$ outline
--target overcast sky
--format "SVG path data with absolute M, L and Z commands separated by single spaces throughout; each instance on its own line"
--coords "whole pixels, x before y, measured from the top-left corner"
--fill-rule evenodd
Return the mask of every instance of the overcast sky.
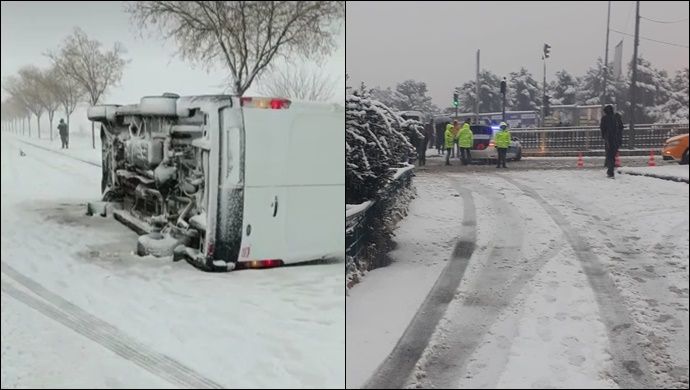
M 369 86 L 393 87 L 399 82 L 410 79 L 427 82 L 434 103 L 442 107 L 449 107 L 453 88 L 475 78 L 476 51 L 481 48 L 481 67 L 504 77 L 524 66 L 541 82 L 543 71 L 541 56 L 544 42 L 551 45 L 551 57 L 547 62 L 547 78 L 552 78 L 556 71 L 564 69 L 579 76 L 596 63 L 598 57 L 604 57 L 606 29 L 607 2 L 397 2 L 347 2 L 346 69 L 351 78 L 350 86 L 357 87 L 362 80 Z M 661 21 L 684 21 L 668 24 L 654 23 L 641 18 L 639 36 L 686 46 L 677 47 L 640 39 L 639 52 L 655 66 L 672 72 L 688 66 L 688 16 L 689 2 L 641 1 L 640 16 Z M 635 17 L 635 1 L 612 2 L 610 28 L 634 35 Z M 613 47 L 623 38 L 623 66 L 632 59 L 633 38 L 610 32 L 609 60 L 613 61 Z
M 182 95 L 220 93 L 225 74 L 219 68 L 209 73 L 200 67 L 196 67 L 173 56 L 177 48 L 173 41 L 165 41 L 160 38 L 140 38 L 123 9 L 122 2 L 8 2 L 2 1 L 1 71 L 2 79 L 17 72 L 21 66 L 31 64 L 46 68 L 51 63 L 42 53 L 49 49 L 57 48 L 76 25 L 82 28 L 90 38 L 99 40 L 110 49 L 115 41 L 120 41 L 127 50 L 125 57 L 132 61 L 126 66 L 120 86 L 108 92 L 103 102 L 122 104 L 137 103 L 142 96 L 174 92 Z M 341 102 L 344 94 L 345 30 L 343 25 L 338 39 L 339 47 L 326 61 L 322 68 L 333 78 L 338 79 L 333 101 Z M 250 95 L 257 92 L 255 84 L 246 94 Z M 3 90 L 3 99 L 7 96 Z

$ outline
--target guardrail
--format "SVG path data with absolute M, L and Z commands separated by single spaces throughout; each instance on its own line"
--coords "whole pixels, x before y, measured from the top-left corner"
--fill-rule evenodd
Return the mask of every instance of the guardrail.
M 357 263 L 363 250 L 371 244 L 382 240 L 387 234 L 386 223 L 390 222 L 390 208 L 394 206 L 397 200 L 396 196 L 403 189 L 410 186 L 413 175 L 413 165 L 398 169 L 389 184 L 380 191 L 378 199 L 359 205 L 351 206 L 346 213 L 346 255 L 353 257 Z M 375 257 L 368 260 L 372 269 L 381 266 Z M 383 250 L 386 248 L 377 248 Z
M 578 127 L 543 128 L 519 129 L 510 129 L 511 135 L 518 138 L 524 152 L 531 153 L 571 152 L 578 151 L 604 150 L 604 143 L 598 126 L 580 126 Z M 661 149 L 666 139 L 678 135 L 688 133 L 688 122 L 678 124 L 644 124 L 635 126 L 635 149 Z M 630 149 L 630 133 L 627 127 L 623 130 L 623 149 Z

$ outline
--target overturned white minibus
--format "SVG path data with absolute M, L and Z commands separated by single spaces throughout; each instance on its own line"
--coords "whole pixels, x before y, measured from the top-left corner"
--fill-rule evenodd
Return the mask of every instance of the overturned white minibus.
M 281 98 L 264 98 L 221 95 L 180 97 L 174 94 L 142 98 L 138 105 L 101 105 L 90 107 L 87 118 L 100 123 L 103 158 L 102 199 L 116 218 L 140 233 L 137 252 L 186 260 L 200 269 L 211 271 L 278 266 L 284 264 L 343 257 L 344 249 L 344 107 L 336 104 L 292 102 Z

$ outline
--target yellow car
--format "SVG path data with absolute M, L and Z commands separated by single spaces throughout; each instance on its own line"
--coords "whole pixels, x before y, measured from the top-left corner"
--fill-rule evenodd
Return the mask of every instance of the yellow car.
M 675 160 L 679 162 L 679 164 L 688 164 L 688 156 L 689 134 L 682 134 L 684 135 L 675 136 L 667 139 L 665 145 L 663 149 L 662 154 L 664 160 Z

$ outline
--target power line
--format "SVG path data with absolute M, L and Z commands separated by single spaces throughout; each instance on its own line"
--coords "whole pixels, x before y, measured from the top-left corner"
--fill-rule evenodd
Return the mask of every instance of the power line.
M 645 19 L 646 20 L 658 23 L 669 24 L 677 23 L 690 20 L 688 18 L 675 21 L 661 21 L 655 20 L 641 16 L 640 17 L 641 19 Z
M 662 41 L 657 40 L 640 36 L 639 39 L 642 39 L 655 42 L 684 48 L 690 48 L 688 47 L 690 46 L 673 43 Z M 617 30 L 611 29 L 611 31 L 624 35 L 634 37 L 634 35 L 622 32 Z

